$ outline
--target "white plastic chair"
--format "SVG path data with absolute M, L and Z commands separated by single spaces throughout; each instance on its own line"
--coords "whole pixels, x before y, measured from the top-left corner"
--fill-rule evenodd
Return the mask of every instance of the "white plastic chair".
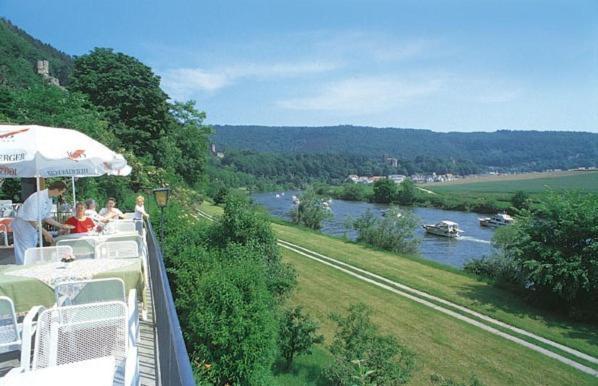
M 7 228 L 5 224 L 0 224 L 0 233 L 3 233 L 4 246 L 8 247 L 8 232 Z
M 55 286 L 54 290 L 56 301 L 56 306 L 60 307 L 112 301 L 119 301 L 127 303 L 130 339 L 132 344 L 136 346 L 139 336 L 139 316 L 137 302 L 137 294 L 136 289 L 130 289 L 128 297 L 125 297 L 125 285 L 123 280 L 118 278 L 105 278 L 98 279 L 64 282 Z
M 140 256 L 139 246 L 137 242 L 132 240 L 124 240 L 122 241 L 107 241 L 100 244 L 97 249 L 98 252 L 97 257 L 100 258 L 109 258 L 113 259 L 130 258 L 139 258 Z
M 132 232 L 137 232 L 136 226 L 134 220 L 116 220 L 110 222 L 106 224 L 105 228 L 105 232 L 108 233 Z
M 14 304 L 11 298 L 2 296 L 0 298 L 0 352 L 12 351 L 21 347 L 21 340 L 19 332 Z
M 123 302 L 116 301 L 68 306 L 48 309 L 42 312 L 38 321 L 31 371 L 54 366 L 110 356 L 114 357 L 116 361 L 115 376 L 115 385 L 139 385 L 139 370 L 137 348 L 132 342 L 129 336 L 128 315 L 127 305 Z M 7 376 L 15 372 L 29 371 L 29 369 L 22 367 L 16 370 L 12 370 Z
M 74 239 L 68 239 L 60 240 L 55 244 L 58 246 L 68 246 L 72 248 L 73 253 L 76 258 L 95 258 L 96 254 L 96 242 L 95 238 L 85 237 Z
M 20 333 L 13 301 L 10 297 L 0 296 L 0 353 L 5 353 L 11 351 L 21 350 L 21 364 L 28 367 L 30 363 L 31 345 L 31 337 L 35 330 L 35 319 L 38 314 L 45 309 L 43 306 L 35 306 L 27 313 L 24 319 L 22 334 Z M 21 336 L 30 337 L 22 341 Z
M 73 256 L 74 253 L 72 248 L 70 246 L 60 245 L 62 246 L 42 247 L 30 248 L 25 251 L 24 261 L 24 265 L 39 263 L 50 262 L 55 262 L 59 261 L 63 258 L 69 256 Z
M 11 200 L 0 200 L 0 217 L 11 217 L 13 213 L 13 205 Z
M 58 307 L 111 301 L 119 301 L 126 302 L 125 287 L 124 280 L 117 278 L 107 278 L 103 279 L 98 279 L 75 281 L 63 282 L 58 284 L 54 287 L 54 291 L 56 299 L 56 304 Z

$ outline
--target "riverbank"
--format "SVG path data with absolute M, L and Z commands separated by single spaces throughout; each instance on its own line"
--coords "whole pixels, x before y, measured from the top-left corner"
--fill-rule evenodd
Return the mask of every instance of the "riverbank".
M 374 319 L 384 332 L 393 334 L 416 351 L 420 368 L 414 384 L 427 383 L 432 371 L 464 381 L 474 373 L 486 384 L 590 384 L 595 380 L 555 361 L 538 355 L 526 349 L 513 346 L 510 342 L 448 319 L 443 315 L 427 310 L 407 300 L 400 300 L 365 283 L 355 281 L 341 272 L 334 271 L 297 254 L 285 251 L 284 257 L 297 268 L 299 273 L 299 286 L 292 300 L 315 314 L 322 324 L 324 333 L 329 339 L 333 324 L 326 318 L 331 311 L 342 312 L 347 304 L 363 301 L 374 308 Z M 368 248 L 354 243 L 337 239 L 280 222 L 273 225 L 277 237 L 346 263 L 474 310 L 595 356 L 598 355 L 598 333 L 595 326 L 574 323 L 529 306 L 509 293 L 459 271 L 422 261 Z M 201 209 L 215 215 L 221 212 L 220 208 L 204 203 Z

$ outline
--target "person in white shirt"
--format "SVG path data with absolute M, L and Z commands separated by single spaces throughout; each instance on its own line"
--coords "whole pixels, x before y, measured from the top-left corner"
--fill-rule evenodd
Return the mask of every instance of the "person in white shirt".
M 145 211 L 144 204 L 144 197 L 140 195 L 136 199 L 136 204 L 135 208 L 134 219 L 140 221 L 144 219 L 145 218 L 149 218 L 149 214 Z
M 51 198 L 61 196 L 66 190 L 66 184 L 60 180 L 49 185 L 47 189 L 34 193 L 25 200 L 12 223 L 16 264 L 23 264 L 25 252 L 27 249 L 36 247 L 38 243 L 39 223 L 41 221 L 61 229 L 72 229 L 72 225 L 63 225 L 51 217 L 51 213 L 53 205 Z M 42 228 L 42 232 L 44 239 L 52 245 L 54 241 L 52 235 L 46 230 Z
M 103 217 L 107 220 L 111 220 L 124 219 L 124 213 L 117 208 L 116 207 L 116 199 L 111 197 L 107 200 L 106 207 L 101 209 L 99 213 L 99 215 Z
M 96 203 L 94 199 L 87 199 L 85 202 L 86 208 L 85 212 L 85 216 L 89 217 L 95 222 L 93 223 L 99 224 L 108 222 L 109 221 L 102 216 L 100 216 L 96 209 Z

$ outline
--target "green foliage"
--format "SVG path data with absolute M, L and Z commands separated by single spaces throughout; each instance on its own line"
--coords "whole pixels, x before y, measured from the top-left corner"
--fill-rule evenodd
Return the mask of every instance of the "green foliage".
M 201 372 L 204 379 L 215 384 L 265 384 L 265 380 L 275 359 L 277 326 L 272 310 L 273 304 L 272 296 L 267 289 L 263 271 L 260 266 L 253 263 L 255 257 L 237 255 L 238 259 L 233 263 L 212 263 L 210 269 L 205 273 L 205 267 L 198 260 L 188 259 L 177 271 L 177 303 L 180 319 L 184 321 L 184 334 L 188 345 L 192 347 L 192 356 L 195 361 L 211 365 L 209 369 Z M 237 249 L 233 252 L 239 253 L 244 249 Z
M 299 198 L 299 203 L 290 211 L 293 222 L 298 224 L 302 224 L 311 229 L 315 230 L 320 229 L 323 221 L 332 217 L 331 211 L 327 204 L 324 200 L 317 196 L 313 189 L 307 189 Z
M 291 266 L 282 262 L 276 239 L 268 219 L 265 215 L 256 211 L 245 196 L 239 193 L 232 193 L 227 195 L 223 216 L 211 227 L 209 239 L 209 246 L 223 248 L 229 245 L 240 245 L 256 251 L 259 258 L 255 263 L 263 265 L 266 272 L 267 286 L 277 299 L 281 299 L 290 293 L 296 282 L 296 275 Z
M 176 122 L 174 129 L 171 135 L 180 154 L 179 159 L 174 162 L 175 168 L 175 172 L 181 176 L 191 187 L 199 182 L 201 176 L 205 170 L 207 159 L 208 137 L 212 131 L 208 127 L 203 125 L 206 114 L 197 110 L 194 101 L 183 102 L 176 102 L 170 108 L 170 113 Z
M 353 222 L 353 227 L 358 233 L 357 241 L 398 253 L 403 253 L 412 254 L 416 253 L 419 243 L 419 239 L 415 238 L 415 230 L 418 225 L 417 219 L 411 212 L 405 211 L 401 211 L 396 208 L 390 208 L 381 219 L 377 217 L 368 209 L 363 215 Z
M 410 379 L 415 363 L 413 354 L 403 346 L 392 336 L 383 336 L 378 334 L 376 326 L 370 320 L 371 311 L 363 303 L 350 306 L 347 316 L 333 315 L 332 319 L 337 323 L 337 329 L 330 350 L 334 358 L 332 365 L 325 370 L 325 375 L 332 384 L 339 385 L 391 385 L 404 384 Z
M 406 179 L 400 183 L 400 189 L 397 195 L 397 200 L 400 205 L 412 205 L 416 202 L 417 196 L 417 190 L 414 182 L 410 179 Z
M 168 96 L 160 88 L 160 78 L 153 73 L 151 69 L 133 57 L 104 48 L 96 48 L 91 53 L 81 56 L 76 59 L 71 83 L 69 88 L 74 91 L 82 92 L 87 95 L 93 104 L 101 108 L 112 125 L 115 134 L 130 149 L 138 156 L 150 155 L 159 165 L 158 146 L 160 137 L 167 134 L 171 121 L 169 114 Z
M 512 206 L 517 209 L 528 209 L 529 207 L 529 198 L 530 200 L 529 194 L 523 191 L 518 191 L 512 196 L 511 200 Z
M 225 203 L 226 199 L 227 196 L 230 190 L 230 189 L 223 185 L 221 185 L 216 192 L 213 198 L 214 199 L 214 203 L 218 205 Z
M 520 285 L 532 299 L 553 305 L 568 312 L 573 316 L 581 318 L 598 318 L 598 244 L 594 241 L 598 239 L 598 196 L 576 192 L 554 193 L 546 195 L 533 211 L 523 209 L 508 233 L 497 233 L 495 243 L 500 247 L 505 259 L 512 262 L 520 279 Z
M 67 84 L 69 76 L 73 67 L 73 61 L 70 56 L 32 37 L 6 19 L 0 17 L 0 86 L 6 86 L 10 88 L 24 88 L 44 84 L 41 76 L 36 73 L 36 65 L 38 60 L 48 60 L 50 67 L 50 75 L 54 76 L 59 79 L 61 84 Z
M 368 201 L 372 193 L 371 189 L 368 185 L 351 182 L 342 185 L 340 191 L 335 193 L 335 197 L 345 200 L 354 201 Z
M 302 307 L 298 306 L 285 311 L 281 319 L 279 337 L 279 348 L 281 355 L 285 360 L 286 369 L 290 369 L 294 357 L 303 354 L 311 354 L 311 347 L 315 344 L 322 343 L 324 338 L 316 333 L 319 325 L 303 312 Z
M 398 192 L 397 184 L 391 180 L 384 178 L 378 180 L 374 182 L 373 191 L 373 201 L 379 203 L 391 203 L 396 199 Z
M 509 170 L 516 171 L 558 169 L 595 166 L 598 155 L 598 134 L 565 132 L 511 131 L 505 130 L 489 133 L 439 133 L 426 130 L 362 127 L 345 125 L 332 127 L 275 127 L 253 126 L 215 126 L 214 142 L 229 149 L 240 149 L 262 152 L 288 154 L 308 153 L 315 154 L 325 152 L 332 154 L 351 154 L 379 160 L 385 153 L 395 158 L 400 156 L 398 173 L 410 175 L 420 171 L 441 173 L 466 174 L 476 174 L 487 167 L 499 171 Z

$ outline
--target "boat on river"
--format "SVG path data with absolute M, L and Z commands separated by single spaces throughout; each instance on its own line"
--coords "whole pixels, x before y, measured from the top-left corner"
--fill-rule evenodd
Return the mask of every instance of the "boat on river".
M 491 217 L 479 218 L 480 226 L 489 227 L 496 227 L 509 225 L 513 223 L 513 218 L 505 213 L 499 213 Z
M 421 226 L 426 230 L 427 234 L 428 233 L 439 236 L 451 238 L 455 238 L 459 236 L 464 231 L 458 228 L 458 224 L 454 222 L 446 220 L 444 220 L 434 224 L 426 224 Z

